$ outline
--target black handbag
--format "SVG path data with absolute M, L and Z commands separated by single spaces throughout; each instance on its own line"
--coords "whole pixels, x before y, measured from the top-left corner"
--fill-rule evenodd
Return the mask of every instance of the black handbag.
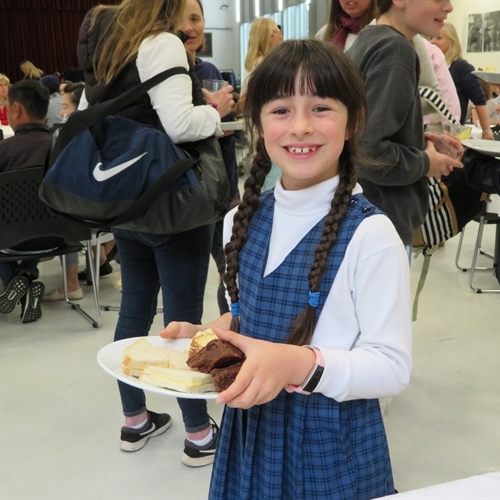
M 215 222 L 223 218 L 229 206 L 229 185 L 226 171 L 217 138 L 213 137 L 180 146 L 175 145 L 164 131 L 115 114 L 125 109 L 154 86 L 172 75 L 187 72 L 184 68 L 172 68 L 114 98 L 90 107 L 86 110 L 72 114 L 58 136 L 51 161 L 51 165 L 42 183 L 39 193 L 42 200 L 56 212 L 94 228 L 113 227 L 159 234 L 174 234 Z
M 469 184 L 476 189 L 491 194 L 500 194 L 500 159 L 481 153 L 469 148 L 465 152 L 462 160 L 463 164 L 463 172 Z

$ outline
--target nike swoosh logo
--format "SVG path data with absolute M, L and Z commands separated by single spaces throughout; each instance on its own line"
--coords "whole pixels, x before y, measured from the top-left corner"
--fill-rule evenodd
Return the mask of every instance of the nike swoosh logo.
M 155 431 L 156 430 L 156 426 L 153 422 L 152 424 L 152 428 L 147 430 L 146 432 L 145 430 L 145 432 L 138 434 L 142 436 L 143 435 L 149 434 Z
M 141 155 L 128 161 L 118 165 L 110 169 L 104 171 L 100 169 L 102 162 L 99 162 L 95 167 L 93 171 L 93 175 L 95 179 L 99 182 L 109 179 L 114 176 L 133 165 L 134 164 L 147 154 L 147 151 Z

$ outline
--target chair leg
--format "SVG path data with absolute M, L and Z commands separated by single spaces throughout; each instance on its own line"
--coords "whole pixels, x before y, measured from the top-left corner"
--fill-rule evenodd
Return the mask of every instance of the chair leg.
M 456 254 L 455 259 L 455 266 L 460 270 L 464 272 L 467 272 L 468 268 L 464 268 L 460 266 L 459 262 L 463 241 L 466 227 L 464 227 L 461 232 Z
M 459 260 L 460 260 L 465 230 L 465 226 L 461 233 L 459 241 L 455 258 L 455 266 L 460 270 L 464 272 L 470 271 L 473 268 L 469 267 L 461 267 Z M 479 241 L 478 254 L 485 255 L 489 257 L 493 258 L 493 255 L 486 252 L 481 248 L 482 240 L 483 229 L 481 227 L 481 223 L 484 229 L 484 219 L 481 217 L 478 230 L 478 236 L 480 231 L 481 231 L 480 235 L 481 239 Z M 489 270 L 493 268 L 487 267 L 475 267 L 475 270 Z M 476 246 L 478 241 L 476 237 Z
M 481 247 L 482 240 L 484 229 L 485 221 L 484 217 L 480 217 L 479 226 L 475 245 L 474 250 L 472 262 L 469 277 L 469 287 L 477 293 L 487 292 L 488 293 L 500 293 L 500 289 L 485 289 L 477 288 L 473 285 L 474 275 L 477 270 L 492 270 L 495 268 L 483 267 L 476 267 L 477 260 Z
M 87 266 L 87 276 L 90 271 L 92 282 L 96 315 L 95 319 L 86 312 L 80 305 L 70 301 L 68 295 L 66 273 L 66 262 L 65 260 L 66 256 L 63 257 L 63 276 L 65 298 L 66 302 L 75 310 L 91 323 L 94 328 L 97 328 L 101 326 L 100 308 L 99 306 L 95 275 L 93 265 Z M 89 262 L 92 262 L 92 240 L 87 240 L 86 244 L 87 248 L 87 253 L 89 253 Z
M 98 294 L 99 292 L 99 279 L 100 261 L 99 256 L 100 258 L 100 252 L 96 252 L 96 258 L 95 265 L 96 273 L 97 289 Z M 100 305 L 100 309 L 104 311 L 120 311 L 120 306 L 105 305 Z M 101 231 L 97 231 L 96 238 L 96 248 L 100 248 L 100 241 Z

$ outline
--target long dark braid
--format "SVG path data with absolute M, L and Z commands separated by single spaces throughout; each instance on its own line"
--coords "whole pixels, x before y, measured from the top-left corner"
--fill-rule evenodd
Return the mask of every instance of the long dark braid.
M 265 56 L 249 78 L 245 103 L 245 113 L 253 130 L 260 136 L 262 132 L 261 112 L 265 105 L 275 99 L 294 95 L 298 92 L 302 95 L 311 94 L 336 100 L 346 106 L 348 118 L 346 128 L 348 138 L 339 159 L 339 183 L 326 218 L 321 239 L 316 249 L 314 262 L 308 276 L 309 288 L 313 298 L 297 318 L 288 339 L 288 344 L 307 345 L 311 340 L 316 322 L 315 302 L 320 288 L 320 281 L 327 268 L 329 252 L 337 241 L 340 225 L 347 212 L 349 199 L 356 182 L 354 162 L 362 159 L 358 144 L 358 133 L 366 108 L 366 101 L 362 76 L 346 55 L 331 44 L 311 39 L 307 40 L 289 40 L 278 45 Z M 239 253 L 248 239 L 249 224 L 259 207 L 259 198 L 265 177 L 272 167 L 262 137 L 256 143 L 256 152 L 250 176 L 246 182 L 243 200 L 234 217 L 232 236 L 225 249 L 227 271 L 223 278 L 230 296 L 233 316 L 230 328 L 234 331 L 239 331 L 239 293 L 237 282 L 239 267 Z
M 237 284 L 237 276 L 239 269 L 239 253 L 248 239 L 248 229 L 251 221 L 259 206 L 259 199 L 265 179 L 271 168 L 271 161 L 265 149 L 263 138 L 257 139 L 256 151 L 249 176 L 245 182 L 243 199 L 239 205 L 233 221 L 232 235 L 224 250 L 226 258 L 226 271 L 223 277 L 232 304 L 239 303 L 239 290 Z M 233 315 L 230 328 L 232 331 L 239 332 L 240 328 L 239 316 Z
M 330 210 L 326 217 L 321 239 L 315 251 L 315 258 L 308 276 L 309 288 L 311 292 L 319 292 L 321 278 L 327 268 L 328 256 L 330 251 L 336 243 L 341 223 L 347 212 L 349 200 L 356 181 L 355 167 L 349 151 L 349 143 L 347 142 L 339 159 L 339 184 L 331 204 Z M 316 308 L 308 304 L 298 316 L 288 338 L 287 343 L 295 345 L 306 345 L 310 343 L 317 321 Z

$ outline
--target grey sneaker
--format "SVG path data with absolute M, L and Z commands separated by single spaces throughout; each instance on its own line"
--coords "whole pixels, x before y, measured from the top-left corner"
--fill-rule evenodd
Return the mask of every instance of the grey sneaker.
M 215 422 L 211 424 L 213 432 L 212 440 L 206 445 L 200 447 L 186 439 L 182 461 L 186 465 L 192 467 L 199 467 L 213 464 L 218 437 L 219 428 Z
M 7 314 L 13 311 L 20 300 L 22 298 L 26 295 L 28 291 L 30 286 L 30 282 L 26 277 L 22 276 L 16 276 L 10 281 L 6 287 L 5 291 L 0 295 L 0 312 L 6 314 Z
M 142 428 L 137 429 L 133 429 L 124 426 L 121 430 L 121 434 L 120 449 L 129 452 L 138 451 L 144 447 L 150 437 L 158 436 L 166 431 L 172 424 L 171 416 L 165 413 L 158 414 L 148 410 L 148 419 Z
M 24 303 L 21 317 L 22 323 L 28 323 L 36 321 L 42 317 L 41 302 L 42 298 L 44 294 L 45 288 L 43 283 L 39 281 L 35 281 L 30 284 L 28 291 L 26 295 L 22 300 Z

